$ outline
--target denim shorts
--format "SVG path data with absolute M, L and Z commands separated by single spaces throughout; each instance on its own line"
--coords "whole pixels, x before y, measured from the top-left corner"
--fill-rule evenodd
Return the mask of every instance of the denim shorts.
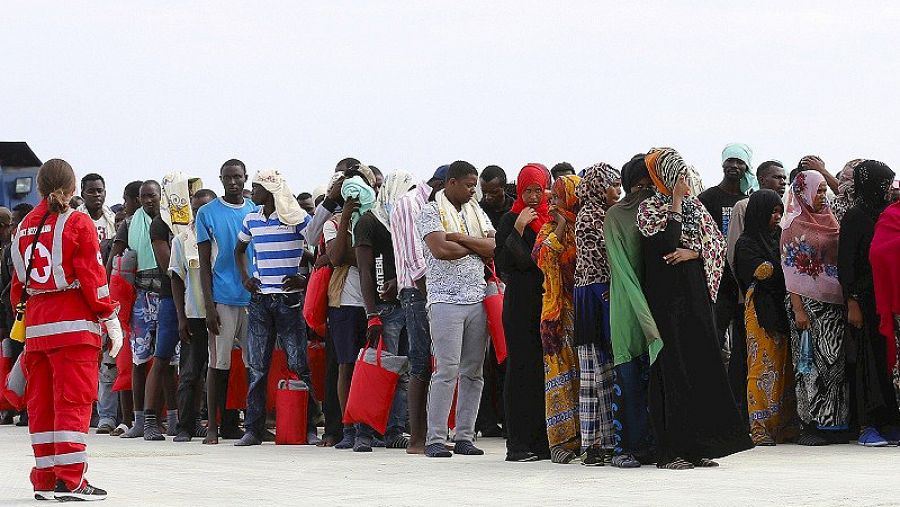
M 169 297 L 159 298 L 157 331 L 155 351 L 153 357 L 166 360 L 176 357 L 180 340 L 179 337 L 177 314 L 173 298 Z
M 329 308 L 328 317 L 328 334 L 334 345 L 337 364 L 352 364 L 356 362 L 359 352 L 365 341 L 367 326 L 366 313 L 364 307 L 342 306 L 338 308 Z

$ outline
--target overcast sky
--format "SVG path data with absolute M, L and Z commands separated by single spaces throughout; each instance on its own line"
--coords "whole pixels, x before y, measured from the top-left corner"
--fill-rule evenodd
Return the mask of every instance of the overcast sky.
M 755 150 L 754 165 L 773 157 L 793 168 L 803 154 L 820 154 L 833 172 L 853 157 L 879 158 L 898 169 L 900 46 L 900 4 L 893 2 L 755 2 L 687 1 L 623 2 L 471 1 L 187 2 L 53 2 L 4 0 L 0 28 L 0 140 L 26 140 L 41 160 L 61 156 L 80 174 L 97 171 L 107 177 L 112 202 L 117 202 L 125 182 L 156 177 L 175 169 L 202 176 L 218 192 L 218 167 L 232 156 L 245 161 L 249 169 L 278 168 L 288 175 L 295 194 L 325 182 L 336 161 L 350 155 L 388 171 L 403 169 L 426 178 L 439 164 L 465 158 L 480 168 L 496 162 L 513 178 L 524 163 L 571 161 L 578 169 L 603 160 L 618 167 L 635 153 L 660 145 L 675 146 L 701 172 L 707 185 L 719 182 L 721 148 L 730 141 L 747 142 Z

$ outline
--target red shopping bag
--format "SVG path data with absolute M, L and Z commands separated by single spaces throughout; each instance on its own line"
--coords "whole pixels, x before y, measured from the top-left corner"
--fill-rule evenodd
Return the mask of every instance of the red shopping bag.
M 130 342 L 131 331 L 126 331 L 123 327 L 123 345 L 115 359 L 117 370 L 117 375 L 112 388 L 114 392 L 127 391 L 131 391 L 132 387 L 132 379 L 133 359 Z
M 343 424 L 364 423 L 383 435 L 386 429 L 394 397 L 399 375 L 382 367 L 381 360 L 382 356 L 383 340 L 379 339 L 375 356 L 375 364 L 370 364 L 364 360 L 368 346 L 361 351 L 358 359 L 355 364 L 350 390 L 343 418 Z
M 287 360 L 285 351 L 281 349 L 274 349 L 267 379 L 267 387 L 266 410 L 271 411 L 276 405 L 276 397 L 279 384 L 283 380 L 299 380 L 298 376 L 288 368 Z
M 484 305 L 487 317 L 488 329 L 492 342 L 498 364 L 502 364 L 505 360 L 507 356 L 507 351 L 505 333 L 502 319 L 504 296 L 502 283 L 496 273 L 493 263 L 489 266 L 491 275 L 488 281 L 489 287 L 492 283 L 496 289 L 496 293 L 489 295 L 484 298 Z
M 308 345 L 307 356 L 309 369 L 310 369 L 313 391 L 316 400 L 322 401 L 325 397 L 326 369 L 326 350 L 324 342 L 317 340 L 311 340 Z
M 119 303 L 118 317 L 123 333 L 123 345 L 115 359 L 117 368 L 117 376 L 113 385 L 113 391 L 130 391 L 132 387 L 132 355 L 130 340 L 132 334 L 130 325 L 133 306 L 136 299 L 136 292 L 134 288 L 122 274 L 122 263 L 123 257 L 119 256 L 117 260 L 117 269 L 112 274 L 109 285 L 111 299 Z
M 231 354 L 231 367 L 228 381 L 226 401 L 226 409 L 242 409 L 246 408 L 246 404 L 248 391 L 248 381 L 247 374 L 240 349 L 232 349 Z
M 300 445 L 307 445 L 307 417 L 309 389 L 304 382 L 297 380 L 282 380 L 278 382 L 276 393 L 276 425 L 275 444 Z
M 324 266 L 313 271 L 309 278 L 303 307 L 303 317 L 316 334 L 320 336 L 326 336 L 326 327 L 328 307 L 328 290 L 329 284 L 333 270 L 332 266 Z
M 449 413 L 448 420 L 448 428 L 451 430 L 455 429 L 456 425 L 456 412 L 458 396 L 458 380 L 455 388 L 454 393 L 453 400 L 451 405 L 451 409 Z

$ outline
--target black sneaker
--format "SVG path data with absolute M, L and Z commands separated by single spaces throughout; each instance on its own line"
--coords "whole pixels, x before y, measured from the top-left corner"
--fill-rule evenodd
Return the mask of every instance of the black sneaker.
M 484 451 L 476 447 L 472 442 L 468 441 L 457 441 L 455 444 L 453 453 L 461 455 L 483 455 Z
M 193 435 L 189 432 L 181 429 L 173 439 L 173 442 L 191 442 Z
M 611 464 L 613 455 L 612 451 L 600 448 L 593 447 L 589 447 L 586 451 L 581 463 L 586 466 L 603 466 Z
M 55 492 L 54 498 L 59 501 L 63 502 L 72 501 L 92 501 L 105 500 L 107 496 L 107 491 L 91 486 L 85 479 L 79 487 L 72 491 L 69 491 L 64 488 L 60 491 Z
M 230 440 L 235 439 L 241 439 L 245 433 L 238 428 L 239 427 L 233 426 L 234 427 L 220 428 L 219 435 L 219 439 L 226 439 Z

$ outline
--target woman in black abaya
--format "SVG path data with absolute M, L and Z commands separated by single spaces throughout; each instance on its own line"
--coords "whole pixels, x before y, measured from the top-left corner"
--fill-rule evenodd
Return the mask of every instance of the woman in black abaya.
M 696 197 L 698 188 L 690 188 L 698 179 L 695 172 L 674 149 L 664 148 L 651 151 L 644 160 L 656 188 L 655 195 L 642 202 L 637 215 L 638 228 L 644 237 L 644 292 L 664 345 L 651 369 L 649 400 L 652 424 L 657 445 L 659 468 L 677 470 L 718 465 L 711 459 L 725 456 L 751 448 L 752 444 L 736 407 L 721 359 L 713 308 L 724 266 L 725 242 L 712 218 Z

